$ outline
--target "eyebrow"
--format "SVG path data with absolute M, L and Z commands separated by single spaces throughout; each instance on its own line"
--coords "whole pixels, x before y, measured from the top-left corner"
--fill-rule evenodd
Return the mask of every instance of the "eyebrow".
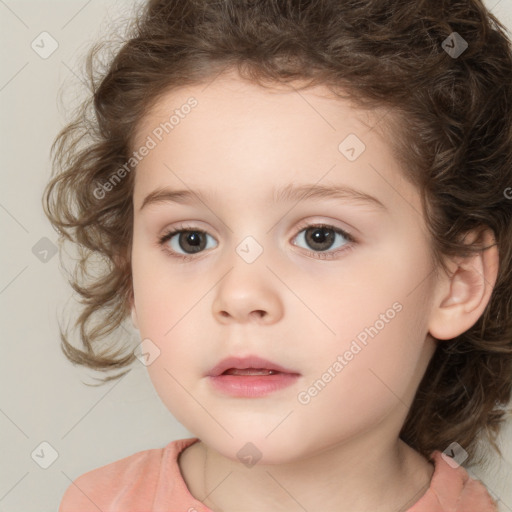
M 329 186 L 313 184 L 295 185 L 291 184 L 279 189 L 273 189 L 272 200 L 273 204 L 285 202 L 310 200 L 311 199 L 337 199 L 349 202 L 356 203 L 365 204 L 377 209 L 388 211 L 387 207 L 377 198 L 347 185 L 335 185 Z M 171 202 L 183 204 L 196 203 L 200 201 L 205 203 L 212 198 L 212 194 L 199 191 L 185 190 L 175 190 L 168 188 L 157 188 L 146 196 L 142 203 L 139 211 L 151 204 Z

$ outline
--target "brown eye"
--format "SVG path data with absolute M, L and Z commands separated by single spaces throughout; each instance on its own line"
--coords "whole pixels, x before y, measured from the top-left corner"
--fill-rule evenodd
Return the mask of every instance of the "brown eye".
M 340 229 L 327 225 L 320 224 L 322 225 L 313 225 L 307 226 L 298 233 L 295 238 L 297 238 L 306 245 L 305 249 L 311 250 L 314 252 L 322 253 L 328 251 L 326 254 L 332 255 L 341 251 L 331 251 L 331 249 L 339 249 L 343 251 L 355 241 L 349 234 Z
M 313 227 L 305 230 L 305 239 L 309 246 L 316 250 L 323 251 L 331 248 L 335 238 L 335 230 L 323 227 Z
M 159 241 L 160 244 L 167 246 L 168 250 L 180 256 L 184 256 L 194 254 L 203 251 L 207 246 L 207 239 L 210 235 L 203 231 L 198 229 L 175 229 L 164 235 Z
M 183 231 L 179 233 L 177 242 L 180 248 L 187 252 L 195 253 L 201 251 L 206 247 L 206 243 L 204 233 L 196 231 Z

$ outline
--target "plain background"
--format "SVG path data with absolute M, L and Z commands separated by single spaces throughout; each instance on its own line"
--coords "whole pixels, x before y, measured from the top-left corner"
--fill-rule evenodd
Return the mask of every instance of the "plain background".
M 50 174 L 49 148 L 56 134 L 69 118 L 69 110 L 84 89 L 80 82 L 83 58 L 89 46 L 109 30 L 109 22 L 130 14 L 134 2 L 88 0 L 34 1 L 0 0 L 1 67 L 0 76 L 2 186 L 0 192 L 0 222 L 3 248 L 0 254 L 0 309 L 2 332 L 0 411 L 1 453 L 0 512 L 33 512 L 56 511 L 63 493 L 72 480 L 85 472 L 142 450 L 164 446 L 172 440 L 192 436 L 167 410 L 152 387 L 145 367 L 137 362 L 125 377 L 101 387 L 90 387 L 98 374 L 71 365 L 60 352 L 58 322 L 75 307 L 74 294 L 59 267 L 59 257 L 51 252 L 58 240 L 41 207 L 41 194 Z M 471 474 L 481 479 L 500 503 L 501 512 L 512 511 L 512 475 L 512 426 L 509 422 L 501 435 L 504 461 L 494 457 L 489 468 L 469 468 Z M 487 0 L 486 5 L 512 30 L 512 0 Z M 123 335 L 137 344 L 137 334 L 128 323 Z M 62 86 L 64 90 L 64 104 L 59 104 Z M 47 57 L 53 43 L 58 48 Z

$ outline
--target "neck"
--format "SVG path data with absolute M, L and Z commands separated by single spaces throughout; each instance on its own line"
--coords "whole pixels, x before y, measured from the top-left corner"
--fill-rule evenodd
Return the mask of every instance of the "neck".
M 215 512 L 237 512 L 243 508 L 244 512 L 254 512 L 264 510 L 271 512 L 303 512 L 307 510 L 322 510 L 328 512 L 388 512 L 407 511 L 429 488 L 434 466 L 399 439 L 392 443 L 375 442 L 369 445 L 367 438 L 364 442 L 364 451 L 359 443 L 341 444 L 327 447 L 306 459 L 297 459 L 285 464 L 254 465 L 250 467 L 226 457 L 201 442 L 197 442 L 183 452 L 179 462 L 186 483 L 192 495 Z

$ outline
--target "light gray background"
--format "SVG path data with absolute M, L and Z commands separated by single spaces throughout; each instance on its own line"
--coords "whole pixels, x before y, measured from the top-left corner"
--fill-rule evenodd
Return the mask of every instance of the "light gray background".
M 0 0 L 0 28 L 2 65 L 0 69 L 1 140 L 2 184 L 0 191 L 0 222 L 2 237 L 0 256 L 0 309 L 2 332 L 0 411 L 1 453 L 0 512 L 56 511 L 63 493 L 73 479 L 87 471 L 145 449 L 161 447 L 173 440 L 192 435 L 169 414 L 154 390 L 144 366 L 136 362 L 131 372 L 119 381 L 97 388 L 85 386 L 83 382 L 94 383 L 92 376 L 99 375 L 71 365 L 60 352 L 57 312 L 72 310 L 74 293 L 59 269 L 59 256 L 53 256 L 43 263 L 32 251 L 44 236 L 56 244 L 57 237 L 41 210 L 41 195 L 50 173 L 49 148 L 56 134 L 69 117 L 69 105 L 74 105 L 83 89 L 79 81 L 82 59 L 89 46 L 109 30 L 109 21 L 130 14 L 134 2 L 89 0 L 33 1 Z M 494 458 L 492 466 L 487 468 L 470 468 L 470 473 L 484 481 L 491 493 L 500 500 L 500 512 L 512 511 L 512 426 L 509 422 L 501 436 L 505 460 Z M 30 46 L 44 30 L 58 42 L 58 49 L 46 59 L 41 58 Z M 512 31 L 512 0 L 489 0 L 485 3 Z M 49 450 L 38 448 L 46 440 L 58 453 L 57 459 L 46 469 L 42 469 L 31 456 L 34 451 L 45 456 L 33 457 L 40 462 L 48 461 Z M 64 105 L 58 105 L 58 94 L 64 84 Z M 137 332 L 128 330 L 124 335 L 134 337 Z

